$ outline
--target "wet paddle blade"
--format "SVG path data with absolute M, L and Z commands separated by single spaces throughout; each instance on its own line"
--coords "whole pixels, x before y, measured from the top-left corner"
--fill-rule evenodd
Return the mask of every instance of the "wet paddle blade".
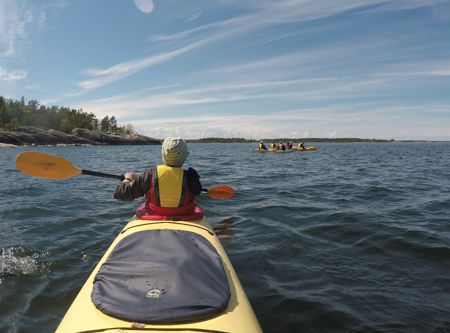
M 233 196 L 234 194 L 234 189 L 228 186 L 216 186 L 214 187 L 209 188 L 207 192 L 209 196 L 216 198 L 229 198 Z
M 70 161 L 58 156 L 37 152 L 23 152 L 16 157 L 16 165 L 17 169 L 26 174 L 38 177 L 52 179 L 65 179 L 73 176 L 77 174 L 81 174 L 82 170 L 73 165 Z

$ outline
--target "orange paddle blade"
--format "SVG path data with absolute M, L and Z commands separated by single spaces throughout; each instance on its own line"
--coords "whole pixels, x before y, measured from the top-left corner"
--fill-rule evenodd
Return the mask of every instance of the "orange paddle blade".
M 208 195 L 215 198 L 229 198 L 233 196 L 234 194 L 234 189 L 228 186 L 214 186 L 216 187 L 212 187 L 207 190 Z
M 73 165 L 70 161 L 58 156 L 37 152 L 23 152 L 16 157 L 16 165 L 17 169 L 26 174 L 38 177 L 53 179 L 63 179 L 71 177 L 77 174 L 81 174 L 82 170 Z

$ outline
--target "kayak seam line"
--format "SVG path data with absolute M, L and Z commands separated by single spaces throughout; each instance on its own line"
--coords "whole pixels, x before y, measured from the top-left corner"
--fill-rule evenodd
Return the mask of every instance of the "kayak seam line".
M 164 331 L 171 332 L 192 331 L 200 332 L 215 333 L 230 333 L 230 332 L 214 330 L 207 329 L 189 328 L 172 328 L 174 329 L 168 328 L 140 328 L 120 327 L 113 327 L 109 328 L 97 329 L 92 330 L 80 331 L 76 333 L 90 333 L 103 332 L 108 330 L 123 329 L 129 331 L 129 330 L 136 331 Z
M 125 233 L 127 231 L 132 228 L 148 225 L 159 224 L 169 224 L 182 225 L 189 226 L 202 229 L 208 232 L 209 234 L 214 235 L 214 233 L 210 230 L 207 228 L 202 226 L 184 223 L 170 222 L 150 222 L 152 223 L 147 223 L 141 224 L 134 226 L 132 226 L 126 229 L 122 230 L 121 234 Z

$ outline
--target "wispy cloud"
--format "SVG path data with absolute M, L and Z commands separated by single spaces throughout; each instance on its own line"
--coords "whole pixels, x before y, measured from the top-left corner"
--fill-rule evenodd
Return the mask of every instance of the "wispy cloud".
M 0 1 L 0 57 L 8 57 L 13 56 L 16 52 L 16 42 L 18 38 L 25 36 L 25 27 L 32 21 L 33 17 L 32 11 L 28 9 L 25 1 L 5 0 Z
M 35 33 L 43 29 L 46 21 L 46 15 L 45 11 L 46 7 L 28 3 L 28 0 L 2 0 L 0 3 L 0 57 L 11 57 L 17 54 L 18 50 L 17 51 L 18 42 L 22 40 L 26 41 L 30 32 Z
M 186 22 L 190 22 L 193 21 L 199 17 L 202 13 L 203 12 L 200 12 L 198 13 L 194 15 L 193 15 L 186 20 Z
M 152 88 L 118 96 L 91 101 L 84 101 L 83 106 L 98 115 L 115 113 L 116 117 L 140 117 L 154 115 L 157 120 L 160 114 L 167 113 L 163 109 L 171 108 L 171 114 L 178 117 L 179 108 L 184 106 L 220 103 L 230 103 L 249 100 L 260 101 L 266 100 L 279 101 L 278 112 L 286 108 L 283 102 L 307 105 L 314 101 L 319 104 L 341 101 L 351 98 L 364 99 L 368 101 L 377 100 L 382 94 L 385 101 L 396 98 L 400 93 L 406 93 L 412 89 L 420 89 L 424 86 L 423 76 L 419 76 L 411 80 L 413 76 L 420 74 L 447 76 L 447 70 L 440 69 L 440 61 L 433 65 L 433 60 L 426 65 L 424 62 L 423 67 L 429 68 L 427 72 L 421 73 L 414 72 L 417 68 L 410 67 L 411 72 L 394 73 L 384 72 L 387 74 L 377 73 L 339 77 L 317 78 L 310 78 L 291 80 L 275 79 L 255 67 L 256 71 L 244 71 L 245 80 L 241 79 L 223 77 L 220 82 L 209 82 L 200 84 L 196 87 L 192 86 L 188 88 L 182 85 L 172 85 L 160 92 L 161 88 Z M 227 72 L 226 68 L 220 69 L 213 75 L 219 75 Z M 251 112 L 240 105 L 238 112 L 243 113 Z M 434 83 L 427 82 L 427 87 L 432 87 Z M 189 111 L 194 115 L 199 112 L 194 110 Z M 232 72 L 233 68 L 227 71 Z
M 0 68 L 0 80 L 7 81 L 18 81 L 23 79 L 27 76 L 27 72 L 23 70 L 18 70 L 8 71 L 5 69 L 1 67 Z
M 441 3 L 447 2 L 447 0 L 407 0 L 407 1 L 404 0 L 400 1 L 387 1 L 386 3 L 382 3 L 376 7 L 364 11 L 367 12 L 378 12 L 387 11 L 408 10 L 428 6 L 432 6 Z
M 277 113 L 277 118 L 290 120 L 285 122 L 273 122 L 273 115 L 205 115 L 201 116 L 169 117 L 158 119 L 152 119 L 134 122 L 134 126 L 142 133 L 153 137 L 162 138 L 172 135 L 177 135 L 186 138 L 213 137 L 234 137 L 257 138 L 294 137 L 339 137 L 384 138 L 409 139 L 412 133 L 416 134 L 415 138 L 448 138 L 450 134 L 446 124 L 441 124 L 439 120 L 430 118 L 428 114 L 435 113 L 449 112 L 449 104 L 395 105 L 385 105 L 378 103 L 362 103 L 360 104 L 346 104 L 330 105 L 325 107 L 291 110 Z M 300 128 L 308 128 L 308 132 L 299 132 Z M 423 119 L 419 117 L 414 114 L 423 114 Z M 355 133 L 355 127 L 359 128 Z M 402 126 L 397 125 L 402 122 Z
M 85 70 L 84 73 L 95 77 L 96 78 L 78 83 L 79 86 L 84 89 L 95 89 L 115 81 L 122 79 L 148 67 L 163 63 L 173 58 L 197 48 L 205 43 L 207 41 L 199 41 L 171 52 L 123 63 L 114 66 L 104 70 L 94 69 Z
M 35 84 L 33 85 L 29 85 L 25 86 L 25 89 L 32 90 L 38 90 L 40 89 L 40 85 L 39 84 Z M 45 105 L 44 103 L 43 105 Z
M 104 70 L 95 69 L 85 70 L 84 73 L 94 78 L 80 82 L 78 86 L 85 90 L 91 90 L 125 78 L 149 67 L 163 63 L 200 47 L 226 39 L 232 40 L 268 26 L 293 22 L 297 23 L 319 19 L 352 10 L 365 9 L 370 6 L 384 6 L 385 10 L 398 10 L 410 8 L 411 4 L 406 1 L 399 3 L 393 0 L 345 0 L 337 2 L 306 0 L 287 0 L 277 2 L 267 1 L 256 4 L 254 10 L 245 15 L 217 22 L 166 36 L 155 36 L 150 39 L 154 42 L 176 41 L 180 44 L 186 43 L 186 38 L 190 36 L 191 42 L 187 45 L 179 46 L 174 51 L 151 56 L 146 58 L 134 60 L 118 64 Z M 426 0 L 414 0 L 414 7 L 426 6 L 440 1 L 438 0 L 431 1 Z M 392 4 L 391 8 L 386 6 Z

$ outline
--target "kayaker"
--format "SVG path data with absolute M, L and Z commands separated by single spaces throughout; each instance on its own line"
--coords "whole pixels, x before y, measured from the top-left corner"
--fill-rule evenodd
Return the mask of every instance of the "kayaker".
M 260 141 L 259 149 L 262 150 L 267 150 L 266 146 L 264 145 L 263 141 Z
M 201 219 L 205 213 L 195 204 L 194 197 L 200 195 L 202 187 L 199 176 L 196 170 L 190 168 L 186 171 L 181 168 L 189 154 L 188 148 L 186 142 L 182 139 L 178 137 L 175 138 L 169 137 L 164 140 L 162 147 L 162 157 L 164 164 L 146 170 L 137 176 L 133 173 L 126 173 L 124 181 L 117 185 L 114 191 L 114 198 L 123 201 L 132 201 L 145 195 L 146 199 L 145 205 L 137 209 L 136 216 L 141 219 L 148 220 L 176 220 L 193 221 Z
M 282 150 L 285 151 L 286 149 L 286 148 L 283 144 L 281 140 L 279 143 L 278 150 Z
M 272 149 L 276 149 L 277 148 L 275 143 L 274 142 L 273 140 L 270 147 Z
M 292 141 L 288 141 L 286 145 L 286 149 L 292 149 Z
M 298 146 L 298 148 L 306 149 L 305 148 L 305 147 L 303 143 L 304 142 L 300 142 Z

